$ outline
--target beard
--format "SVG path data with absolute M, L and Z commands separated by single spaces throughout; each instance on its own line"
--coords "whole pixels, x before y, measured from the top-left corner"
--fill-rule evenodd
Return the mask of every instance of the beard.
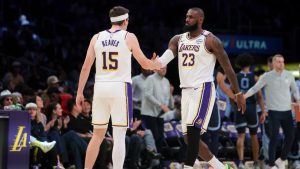
M 185 32 L 189 32 L 194 31 L 198 29 L 198 24 L 196 23 L 193 25 L 184 25 L 183 30 Z

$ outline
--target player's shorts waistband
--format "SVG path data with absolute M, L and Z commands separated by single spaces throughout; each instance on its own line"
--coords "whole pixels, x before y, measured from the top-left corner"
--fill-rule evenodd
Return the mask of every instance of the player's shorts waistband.
M 212 82 L 203 82 L 205 83 L 201 83 L 199 86 L 195 87 L 181 87 L 182 90 L 189 89 L 194 89 L 195 90 L 201 87 L 202 86 L 204 85 L 202 84 L 211 84 L 209 83 L 215 84 Z
M 121 81 L 113 81 L 105 80 L 101 79 L 100 81 L 100 78 L 95 78 L 95 83 L 99 82 L 102 83 L 127 83 L 131 84 L 133 82 Z

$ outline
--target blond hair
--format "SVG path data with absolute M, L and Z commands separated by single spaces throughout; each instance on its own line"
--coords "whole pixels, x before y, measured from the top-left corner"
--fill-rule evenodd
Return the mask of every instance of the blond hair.
M 274 61 L 278 58 L 283 58 L 284 59 L 283 55 L 279 54 L 275 54 L 272 58 L 272 62 L 276 62 Z

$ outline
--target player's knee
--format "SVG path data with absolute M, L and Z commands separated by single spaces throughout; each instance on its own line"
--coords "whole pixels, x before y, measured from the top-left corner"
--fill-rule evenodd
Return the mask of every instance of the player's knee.
M 107 128 L 94 128 L 93 135 L 94 136 L 98 138 L 103 138 L 105 135 Z
M 127 128 L 121 127 L 113 127 L 113 138 L 116 138 L 114 139 L 115 141 L 124 140 L 125 139 Z
M 253 136 L 254 137 L 255 136 L 256 138 L 257 132 L 257 128 L 250 128 L 249 130 L 251 137 Z
M 244 127 L 240 127 L 238 128 L 237 129 L 238 135 L 241 136 L 245 134 L 246 128 Z

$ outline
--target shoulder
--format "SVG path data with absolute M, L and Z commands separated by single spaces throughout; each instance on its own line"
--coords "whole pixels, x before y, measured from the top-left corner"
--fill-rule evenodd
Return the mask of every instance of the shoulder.
M 137 46 L 138 46 L 139 42 L 138 43 L 138 39 L 134 33 L 128 32 L 127 32 L 125 36 L 125 39 L 127 43 L 128 46 L 129 44 L 129 48 L 133 48 Z
M 218 49 L 223 48 L 223 45 L 220 39 L 212 33 L 210 32 L 209 32 L 205 35 L 204 36 L 206 37 L 205 41 L 205 45 L 208 50 L 210 51 L 214 51 L 214 49 Z
M 183 34 L 176 34 L 178 35 L 173 36 L 170 41 L 170 43 L 178 43 L 181 38 Z
M 94 34 L 91 39 L 98 39 L 99 35 L 100 37 L 101 32 Z
M 259 79 L 271 77 L 273 75 L 273 71 L 268 71 L 270 72 L 266 72 L 259 77 Z
M 93 45 L 95 44 L 100 34 L 100 32 L 98 33 L 93 35 L 90 41 L 90 44 Z
M 169 80 L 165 77 L 164 76 L 164 80 L 166 84 L 170 85 L 170 84 Z
M 130 32 L 126 32 L 126 39 L 132 40 L 133 39 L 137 39 L 136 35 L 135 34 Z
M 295 80 L 295 77 L 292 73 L 292 72 L 286 70 L 286 74 L 288 75 L 290 79 Z
M 178 39 L 179 40 L 182 36 L 184 34 L 177 34 L 173 36 L 172 39 Z
M 282 71 L 289 76 L 292 76 L 293 78 L 293 75 L 290 71 L 286 70 Z
M 209 33 L 206 33 L 206 35 L 204 33 L 205 38 L 206 37 L 206 41 L 207 43 L 216 44 L 221 44 L 221 40 L 216 36 L 212 33 L 211 32 L 207 32 Z

